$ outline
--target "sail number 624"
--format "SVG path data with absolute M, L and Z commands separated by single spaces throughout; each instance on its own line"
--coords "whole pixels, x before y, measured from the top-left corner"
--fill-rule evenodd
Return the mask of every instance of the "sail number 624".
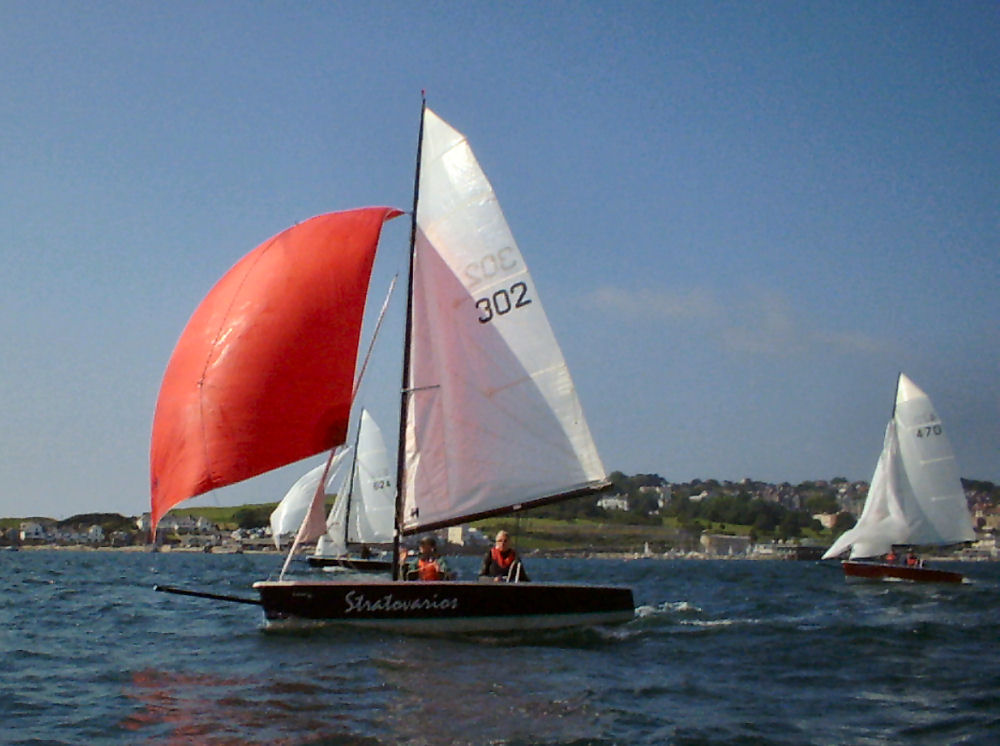
M 509 290 L 502 288 L 496 291 L 490 296 L 478 299 L 475 304 L 480 311 L 479 322 L 483 324 L 488 323 L 496 317 L 505 315 L 514 309 L 521 308 L 531 303 L 531 299 L 527 297 L 528 289 L 526 283 L 519 281 L 511 285 Z

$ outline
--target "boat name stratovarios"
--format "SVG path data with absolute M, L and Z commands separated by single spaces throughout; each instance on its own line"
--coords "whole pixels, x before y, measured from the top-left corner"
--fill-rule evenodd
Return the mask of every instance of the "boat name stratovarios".
M 373 600 L 362 593 L 350 591 L 344 596 L 347 606 L 345 612 L 349 614 L 361 612 L 438 610 L 458 610 L 458 597 L 438 598 L 437 594 L 430 598 L 421 598 L 409 600 L 395 599 L 392 593 L 387 593 L 381 597 Z

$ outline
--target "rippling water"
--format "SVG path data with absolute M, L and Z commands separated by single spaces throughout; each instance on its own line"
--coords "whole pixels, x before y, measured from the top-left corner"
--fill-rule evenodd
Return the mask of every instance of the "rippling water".
M 972 581 L 958 587 L 845 583 L 837 565 L 795 562 L 531 560 L 532 577 L 632 585 L 639 607 L 635 621 L 619 627 L 496 638 L 437 639 L 331 629 L 291 632 L 264 631 L 258 607 L 152 593 L 154 582 L 250 596 L 249 584 L 276 571 L 281 559 L 266 555 L 207 555 L 104 552 L 26 551 L 0 554 L 0 743 L 19 744 L 484 744 L 1000 744 L 1000 613 L 1000 563 L 956 564 Z M 465 578 L 474 574 L 474 560 L 459 559 Z

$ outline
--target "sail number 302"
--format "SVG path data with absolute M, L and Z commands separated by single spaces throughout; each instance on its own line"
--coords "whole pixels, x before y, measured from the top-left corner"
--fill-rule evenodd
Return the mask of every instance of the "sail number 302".
M 478 299 L 475 304 L 480 313 L 478 321 L 483 324 L 490 323 L 496 316 L 503 316 L 515 309 L 531 304 L 531 300 L 528 296 L 528 288 L 526 283 L 519 281 L 511 285 L 509 289 L 500 288 L 490 296 Z

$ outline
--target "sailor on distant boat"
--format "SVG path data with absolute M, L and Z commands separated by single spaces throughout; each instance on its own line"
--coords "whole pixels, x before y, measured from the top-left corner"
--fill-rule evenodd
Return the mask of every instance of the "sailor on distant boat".
M 516 552 L 510 544 L 509 534 L 502 530 L 497 533 L 494 546 L 484 555 L 480 576 L 481 580 L 516 582 L 528 582 L 529 578 L 524 570 L 523 565 Z

